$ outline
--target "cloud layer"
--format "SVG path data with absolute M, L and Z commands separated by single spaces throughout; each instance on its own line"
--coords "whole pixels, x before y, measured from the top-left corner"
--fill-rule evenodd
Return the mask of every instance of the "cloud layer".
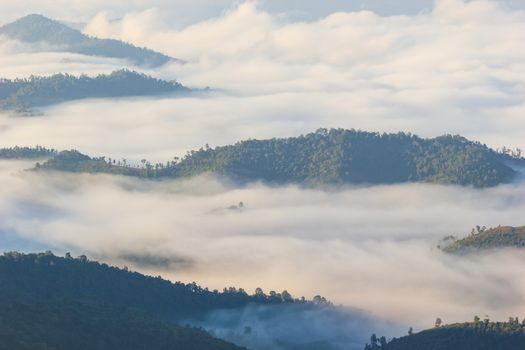
M 465 258 L 446 256 L 434 247 L 441 238 L 450 234 L 462 235 L 475 225 L 522 224 L 525 207 L 525 186 L 518 184 L 483 190 L 426 185 L 381 186 L 366 188 L 349 187 L 335 190 L 312 190 L 290 187 L 274 188 L 256 184 L 243 188 L 234 188 L 214 178 L 202 177 L 188 181 L 166 182 L 149 182 L 116 177 L 58 174 L 38 174 L 21 170 L 27 163 L 2 162 L 1 209 L 4 217 L 0 229 L 41 246 L 82 253 L 152 273 L 220 289 L 226 286 L 241 286 L 249 290 L 262 286 L 266 291 L 287 289 L 296 296 L 321 294 L 336 302 L 361 308 L 381 317 L 415 326 L 429 326 L 437 315 L 448 321 L 468 320 L 475 314 L 488 314 L 498 318 L 525 314 L 525 281 L 518 272 L 525 262 L 522 253 L 512 251 Z M 227 207 L 242 201 L 246 204 L 244 210 L 232 210 Z
M 138 45 L 146 45 L 190 61 L 188 65 L 169 65 L 160 70 L 144 72 L 168 79 L 177 79 L 186 85 L 200 87 L 211 86 L 222 92 L 205 99 L 156 100 L 74 103 L 45 110 L 49 118 L 29 121 L 0 116 L 1 145 L 39 143 L 60 148 L 79 148 L 87 152 L 128 158 L 137 153 L 154 158 L 170 157 L 207 143 L 213 146 L 253 137 L 293 136 L 323 127 L 342 127 L 381 131 L 409 131 L 426 137 L 447 133 L 459 133 L 495 147 L 525 147 L 521 132 L 524 128 L 525 74 L 523 42 L 525 38 L 525 13 L 507 9 L 497 3 L 482 0 L 465 3 L 459 0 L 439 0 L 432 11 L 412 16 L 381 17 L 371 12 L 336 13 L 312 22 L 290 22 L 262 10 L 253 3 L 244 3 L 221 16 L 180 29 L 173 29 L 163 18 L 161 8 L 127 14 L 117 22 L 102 13 L 93 18 L 85 29 L 88 33 L 130 41 Z M 1 57 L 0 76 L 12 77 L 63 72 L 96 74 L 127 66 L 122 62 L 59 53 L 27 54 L 22 48 L 4 44 Z
M 102 1 L 83 1 L 79 8 L 87 14 L 85 31 L 90 34 L 116 38 L 151 47 L 191 62 L 185 65 L 171 65 L 145 73 L 199 87 L 212 86 L 217 90 L 205 98 L 92 100 L 70 103 L 42 109 L 43 116 L 27 118 L 0 112 L 0 146 L 41 145 L 63 149 L 76 148 L 86 153 L 116 158 L 166 160 L 207 144 L 214 146 L 246 139 L 296 135 L 323 127 L 358 128 L 375 131 L 407 131 L 430 137 L 445 133 L 458 133 L 493 146 L 525 147 L 523 135 L 525 128 L 525 13 L 488 1 L 439 0 L 431 10 L 417 14 L 384 17 L 372 12 L 338 12 L 310 21 L 295 21 L 249 2 L 222 12 L 230 1 L 220 2 L 204 19 L 185 26 L 169 21 L 166 1 L 153 2 L 157 9 L 140 1 L 115 1 L 101 13 Z M 197 282 L 215 289 L 234 284 L 250 290 L 260 286 L 267 291 L 287 289 L 296 296 L 321 294 L 338 303 L 358 307 L 408 326 L 429 327 L 437 315 L 447 322 L 469 319 L 476 314 L 502 318 L 525 315 L 525 279 L 520 277 L 525 258 L 520 252 L 509 251 L 462 259 L 441 254 L 434 246 L 445 235 L 466 233 L 475 225 L 523 225 L 525 185 L 517 184 L 483 190 L 425 185 L 409 185 L 315 190 L 293 187 L 272 188 L 257 183 L 240 189 L 211 177 L 175 182 L 146 182 L 117 177 L 34 173 L 21 171 L 32 164 L 21 162 L 0 162 L 0 233 L 4 250 L 18 247 L 45 247 L 82 253 L 171 278 Z M 1 39 L 0 44 L 0 76 L 15 77 L 61 72 L 98 74 L 128 65 L 124 62 L 45 51 Z M 71 7 L 53 5 L 53 14 L 69 20 L 74 17 Z M 19 13 L 19 4 L 0 4 L 1 13 Z M 247 207 L 240 211 L 226 209 L 241 200 Z M 32 4 L 38 10 L 50 5 L 49 0 Z

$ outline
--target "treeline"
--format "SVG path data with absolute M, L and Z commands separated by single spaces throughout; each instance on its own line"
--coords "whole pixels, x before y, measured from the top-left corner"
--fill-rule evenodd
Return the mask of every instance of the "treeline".
M 394 338 L 389 341 L 384 337 L 379 337 L 372 335 L 370 342 L 365 346 L 364 350 L 476 350 L 513 350 L 525 348 L 525 320 L 521 321 L 516 317 L 510 317 L 507 322 L 491 322 L 487 317 L 483 320 L 476 316 L 473 322 L 450 324 L 452 325 L 442 325 L 440 319 L 437 319 L 435 328 L 416 333 L 413 333 L 410 328 L 409 335 L 399 338 Z
M 525 226 L 520 227 L 504 226 L 500 226 L 488 229 L 484 226 L 482 227 L 478 226 L 472 229 L 471 233 L 466 237 L 459 239 L 454 236 L 447 236 L 438 247 L 444 251 L 444 252 L 458 254 L 467 253 L 473 253 L 488 250 L 502 248 L 525 248 Z
M 189 177 L 209 172 L 240 181 L 263 181 L 271 183 L 326 184 L 388 184 L 410 182 L 420 182 L 483 187 L 493 186 L 512 181 L 516 173 L 508 163 L 525 164 L 525 159 L 497 152 L 478 142 L 472 142 L 460 136 L 447 135 L 431 139 L 424 139 L 408 133 L 386 134 L 340 129 L 320 129 L 315 132 L 297 137 L 278 139 L 242 141 L 233 145 L 214 148 L 206 147 L 187 153 L 182 159 L 176 158 L 164 163 L 152 163 L 142 159 L 142 166 L 131 166 L 124 160 L 114 160 L 102 158 L 91 158 L 76 151 L 64 151 L 38 168 L 76 172 L 107 173 L 149 178 L 172 178 Z
M 46 158 L 55 156 L 59 153 L 56 149 L 51 149 L 37 145 L 36 147 L 21 147 L 17 146 L 10 148 L 0 148 L 0 159 L 31 159 Z
M 129 70 L 119 70 L 107 75 L 103 74 L 93 77 L 82 75 L 78 77 L 67 74 L 57 74 L 47 77 L 32 76 L 26 79 L 18 79 L 12 80 L 0 79 L 0 109 L 6 109 L 24 111 L 34 107 L 46 106 L 67 101 L 90 98 L 128 97 L 157 95 L 171 93 L 187 93 L 192 91 L 176 82 L 169 82 Z
M 47 43 L 47 50 L 59 50 L 87 55 L 121 59 L 126 59 L 138 65 L 154 66 L 159 66 L 172 61 L 182 63 L 182 61 L 152 50 L 147 48 L 142 48 L 118 40 L 110 39 L 100 39 L 86 35 L 57 21 L 38 15 L 33 14 L 21 18 L 16 21 L 0 27 L 0 34 L 9 38 L 29 43 Z

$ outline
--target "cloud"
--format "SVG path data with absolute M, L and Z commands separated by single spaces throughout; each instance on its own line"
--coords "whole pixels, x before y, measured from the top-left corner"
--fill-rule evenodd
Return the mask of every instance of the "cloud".
M 296 296 L 312 297 L 318 293 L 335 302 L 368 310 L 375 316 L 394 321 L 403 326 L 428 327 L 438 315 L 448 322 L 470 319 L 474 314 L 486 314 L 499 319 L 525 312 L 524 283 L 518 272 L 525 262 L 522 253 L 512 251 L 491 253 L 473 257 L 446 256 L 435 248 L 440 239 L 448 234 L 463 235 L 476 225 L 496 226 L 500 224 L 521 225 L 525 208 L 525 188 L 523 184 L 507 185 L 485 190 L 427 185 L 410 185 L 342 188 L 322 191 L 291 186 L 274 188 L 256 184 L 238 189 L 210 176 L 182 181 L 149 182 L 120 177 L 26 172 L 27 163 L 0 162 L 2 166 L 0 201 L 3 218 L 0 231 L 60 252 L 71 251 L 154 274 L 219 289 L 228 286 L 237 286 L 252 291 L 257 287 L 279 291 L 286 289 Z M 245 202 L 244 210 L 232 211 L 226 208 L 241 201 Z
M 0 146 L 39 144 L 60 149 L 76 148 L 92 155 L 104 155 L 114 158 L 166 160 L 207 144 L 214 146 L 232 143 L 244 139 L 294 136 L 323 127 L 341 127 L 390 132 L 407 131 L 430 137 L 446 133 L 458 133 L 493 146 L 524 147 L 525 55 L 525 14 L 491 1 L 440 0 L 432 10 L 415 14 L 385 17 L 371 11 L 330 13 L 310 21 L 297 21 L 265 10 L 265 4 L 242 3 L 232 9 L 226 1 L 215 14 L 183 26 L 170 22 L 166 2 L 113 2 L 101 12 L 100 2 L 81 2 L 87 33 L 117 38 L 153 48 L 190 61 L 187 65 L 170 65 L 145 73 L 199 87 L 212 86 L 217 90 L 205 98 L 152 98 L 78 101 L 43 109 L 43 116 L 29 119 L 0 113 Z M 234 285 L 249 289 L 288 290 L 296 296 L 322 294 L 335 302 L 371 311 L 374 316 L 393 320 L 402 326 L 429 327 L 437 316 L 448 322 L 468 320 L 476 314 L 500 319 L 525 313 L 523 269 L 524 255 L 514 251 L 490 253 L 468 258 L 445 256 L 434 247 L 444 235 L 468 233 L 473 225 L 523 225 L 525 187 L 522 183 L 482 190 L 414 184 L 408 185 L 314 190 L 291 186 L 275 188 L 256 183 L 239 189 L 210 176 L 184 181 L 149 182 L 117 177 L 23 172 L 31 163 L 0 162 L 0 236 L 10 238 L 5 247 L 48 247 L 64 252 L 69 250 L 155 274 L 217 288 Z M 98 74 L 119 68 L 127 63 L 64 53 L 35 53 L 33 49 L 2 41 L 0 48 L 0 75 L 10 77 L 59 72 Z M 77 13 L 55 3 L 53 12 L 71 20 Z M 239 212 L 226 209 L 241 200 L 247 206 Z
M 382 17 L 372 12 L 337 12 L 311 22 L 291 22 L 263 10 L 254 3 L 243 3 L 219 16 L 179 29 L 164 18 L 163 7 L 126 13 L 119 21 L 101 11 L 86 27 L 88 33 L 117 38 L 153 48 L 190 61 L 187 65 L 169 65 L 159 70 L 143 70 L 148 74 L 167 79 L 177 79 L 186 85 L 198 87 L 210 86 L 224 93 L 205 99 L 109 101 L 90 103 L 74 103 L 46 110 L 49 120 L 22 121 L 0 117 L 3 146 L 12 145 L 28 139 L 60 148 L 76 147 L 87 152 L 125 157 L 138 153 L 157 158 L 165 158 L 205 144 L 215 145 L 229 143 L 250 137 L 293 136 L 323 127 L 343 127 L 390 132 L 407 131 L 430 137 L 445 133 L 460 134 L 496 147 L 525 147 L 521 131 L 524 127 L 525 74 L 523 68 L 525 50 L 521 50 L 525 29 L 524 12 L 509 10 L 496 2 L 480 1 L 439 0 L 432 11 L 413 15 Z M 77 74 L 84 72 L 92 75 L 123 67 L 124 62 L 53 53 L 33 54 L 19 53 L 15 55 L 0 55 L 0 75 L 10 77 L 55 73 L 62 70 Z M 104 143 L 90 141 L 98 138 L 103 135 Z
M 200 322 L 190 321 L 190 323 L 204 328 L 212 332 L 215 336 L 252 349 L 265 349 L 288 350 L 294 349 L 361 350 L 373 332 L 392 332 L 396 326 L 385 324 L 358 310 L 328 306 L 316 307 L 309 305 L 273 305 L 251 305 L 239 310 L 220 310 L 213 312 Z M 397 329 L 398 333 L 406 330 Z

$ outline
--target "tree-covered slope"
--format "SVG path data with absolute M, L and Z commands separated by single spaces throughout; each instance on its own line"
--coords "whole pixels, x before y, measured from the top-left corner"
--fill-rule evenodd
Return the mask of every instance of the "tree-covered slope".
M 212 337 L 208 333 L 194 328 L 178 326 L 147 315 L 136 310 L 104 304 L 82 302 L 67 300 L 54 301 L 45 303 L 27 304 L 16 303 L 8 305 L 0 305 L 0 350 L 39 350 L 43 349 L 64 350 L 214 350 L 229 350 L 242 349 L 234 345 Z
M 68 101 L 90 98 L 149 96 L 173 93 L 187 93 L 191 91 L 179 83 L 160 80 L 140 73 L 126 70 L 119 70 L 107 75 L 103 74 L 95 77 L 81 76 L 77 77 L 67 74 L 58 74 L 47 77 L 31 77 L 27 79 L 18 79 L 14 80 L 0 79 L 0 109 L 26 110 L 32 107 L 45 106 Z
M 31 147 L 20 147 L 16 146 L 11 148 L 0 148 L 0 159 L 30 159 L 47 158 L 55 156 L 59 153 L 55 150 L 46 148 L 41 146 Z
M 50 253 L 26 254 L 12 252 L 0 256 L 0 304 L 19 302 L 32 303 L 65 298 L 90 301 L 134 308 L 171 320 L 180 320 L 199 317 L 213 310 L 241 308 L 251 303 L 260 304 L 276 304 L 302 302 L 293 299 L 286 293 L 272 293 L 268 296 L 263 293 L 250 295 L 241 289 L 229 288 L 221 292 L 208 290 L 195 284 L 172 283 L 159 277 L 152 277 L 87 260 L 87 257 L 69 258 L 58 257 Z
M 373 336 L 370 343 L 365 347 L 365 350 L 376 350 L 380 349 L 385 350 L 512 350 L 525 349 L 525 324 L 518 321 L 517 319 L 512 318 L 507 322 L 493 322 L 476 320 L 475 322 L 448 325 L 435 328 L 392 340 L 388 342 L 383 338 L 377 338 Z
M 126 59 L 135 64 L 151 66 L 160 66 L 170 61 L 181 62 L 181 60 L 175 59 L 158 52 L 145 48 L 140 48 L 128 43 L 112 39 L 100 39 L 84 35 L 84 34 L 59 22 L 40 15 L 33 14 L 21 18 L 14 22 L 0 27 L 0 34 L 12 39 L 29 43 L 46 43 L 51 49 L 87 55 L 98 56 L 113 58 Z
M 103 158 L 91 158 L 76 151 L 65 151 L 38 168 L 64 171 L 119 174 L 152 178 L 176 178 L 193 176 L 208 172 L 243 181 L 262 181 L 274 183 L 325 184 L 386 184 L 410 182 L 421 182 L 486 187 L 511 182 L 516 174 L 509 163 L 525 163 L 524 159 L 497 152 L 477 142 L 473 142 L 459 136 L 446 135 L 432 139 L 424 139 L 407 133 L 383 134 L 341 129 L 323 130 L 293 138 L 243 141 L 233 145 L 214 148 L 208 147 L 189 152 L 182 160 L 154 164 L 144 161 L 142 167 L 132 167 L 120 161 L 107 161 Z
M 520 227 L 504 226 L 498 226 L 498 227 L 487 229 L 483 228 L 473 229 L 470 235 L 462 239 L 458 239 L 451 237 L 447 240 L 448 242 L 442 247 L 442 250 L 448 253 L 471 253 L 500 248 L 525 248 L 525 226 Z

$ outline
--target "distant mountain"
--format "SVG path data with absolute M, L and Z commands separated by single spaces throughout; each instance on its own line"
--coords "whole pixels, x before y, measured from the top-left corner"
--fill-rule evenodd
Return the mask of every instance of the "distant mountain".
M 508 322 L 490 322 L 488 319 L 484 320 L 475 320 L 474 322 L 453 324 L 439 327 L 402 337 L 393 339 L 389 342 L 383 337 L 379 338 L 372 336 L 370 343 L 366 345 L 365 350 L 510 350 L 525 349 L 525 324 L 521 322 L 516 318 L 510 318 Z
M 179 326 L 159 319 L 133 309 L 106 304 L 101 304 L 68 300 L 55 300 L 45 303 L 27 304 L 17 303 L 9 305 L 0 305 L 0 350 L 38 350 L 42 349 L 65 350 L 91 350 L 95 349 L 104 350 L 239 350 L 244 349 L 213 337 L 205 331 L 189 327 Z
M 87 55 L 121 59 L 126 59 L 135 64 L 156 67 L 167 63 L 171 61 L 181 63 L 184 61 L 170 57 L 158 52 L 145 48 L 140 48 L 128 43 L 112 39 L 100 39 L 88 36 L 75 29 L 69 27 L 59 22 L 37 14 L 32 14 L 0 27 L 0 34 L 12 39 L 28 43 L 45 43 L 49 45 L 51 49 Z
M 191 92 L 191 90 L 176 82 L 165 81 L 132 71 L 120 70 L 107 75 L 99 75 L 93 78 L 86 76 L 77 77 L 67 74 L 58 74 L 47 77 L 31 77 L 27 79 L 18 79 L 14 80 L 0 79 L 0 109 L 7 109 L 24 111 L 33 107 L 41 107 L 68 101 L 91 98 L 151 96 L 171 93 L 184 94 Z
M 341 129 L 322 130 L 298 137 L 264 140 L 248 140 L 229 146 L 218 147 L 214 149 L 208 147 L 189 152 L 181 161 L 155 164 L 145 162 L 142 167 L 132 167 L 120 161 L 107 161 L 103 158 L 92 158 L 75 151 L 64 151 L 38 167 L 42 169 L 78 172 L 118 174 L 150 178 L 178 178 L 194 176 L 208 172 L 240 181 L 264 181 L 270 183 L 293 183 L 310 185 L 329 184 L 387 184 L 411 182 L 420 182 L 485 187 L 511 182 L 517 174 L 509 164 L 515 163 L 524 164 L 525 159 L 499 153 L 477 142 L 473 142 L 459 136 L 446 135 L 432 139 L 423 139 L 410 134 L 383 134 Z
M 441 249 L 448 253 L 462 254 L 463 253 L 471 253 L 502 248 L 525 248 L 525 226 L 520 227 L 500 226 L 491 229 L 481 228 L 473 229 L 470 235 L 462 239 L 458 239 L 452 236 L 448 237 L 442 243 Z

